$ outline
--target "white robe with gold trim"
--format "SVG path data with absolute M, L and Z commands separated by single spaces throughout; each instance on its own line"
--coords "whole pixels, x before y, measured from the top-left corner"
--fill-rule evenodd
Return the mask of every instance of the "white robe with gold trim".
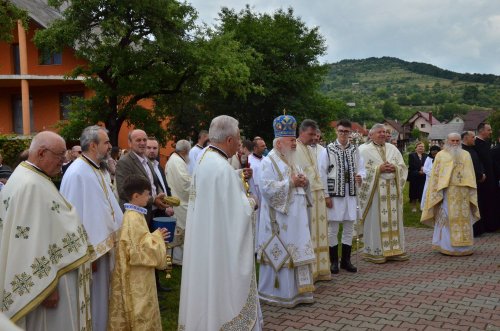
M 188 166 L 182 157 L 176 153 L 172 154 L 167 163 L 165 169 L 166 179 L 171 190 L 172 195 L 178 197 L 180 200 L 180 206 L 174 207 L 174 211 L 176 220 L 176 226 L 174 239 L 172 244 L 173 248 L 173 263 L 182 265 L 183 253 L 183 245 L 185 233 L 187 212 L 189 197 L 189 191 L 191 184 L 191 177 L 188 171 Z
M 225 157 L 209 147 L 202 155 L 194 171 L 187 214 L 179 315 L 179 330 L 193 331 L 238 330 L 260 330 L 262 326 L 259 316 L 260 308 L 256 285 L 254 254 L 254 239 L 252 231 L 252 221 L 253 205 L 246 195 L 240 179 Z
M 277 151 L 273 149 L 261 163 L 259 187 L 262 195 L 258 241 L 258 249 L 257 258 L 260 263 L 259 282 L 259 293 L 260 299 L 267 303 L 287 307 L 292 307 L 300 303 L 312 303 L 314 287 L 313 283 L 312 266 L 315 260 L 314 249 L 312 245 L 309 227 L 305 192 L 303 188 L 294 188 L 291 180 L 292 168 L 281 159 Z M 282 242 L 289 256 L 282 267 L 276 272 L 270 262 L 265 256 L 263 251 L 272 238 L 274 233 L 279 232 L 278 236 Z M 273 228 L 272 214 L 274 209 L 277 226 Z M 278 255 L 283 255 L 283 251 L 274 251 Z M 273 165 L 273 160 L 278 168 Z
M 97 263 L 97 271 L 92 273 L 91 293 L 93 324 L 94 330 L 106 330 L 107 324 L 110 279 L 114 261 L 113 248 L 117 239 L 117 231 L 121 228 L 123 214 L 110 184 L 105 178 L 100 170 L 96 169 L 83 156 L 73 162 L 64 175 L 61 185 L 60 192 L 74 207 L 79 215 L 88 234 L 90 243 L 94 246 L 95 254 L 91 259 Z
M 59 330 L 80 331 L 89 329 L 91 325 L 89 304 L 90 300 L 89 286 L 90 276 L 90 250 L 85 231 L 74 208 L 63 197 L 47 176 L 26 162 L 22 162 L 16 169 L 0 195 L 0 311 L 24 329 L 46 331 Z M 56 308 L 46 308 L 40 304 L 57 288 L 59 292 L 59 301 Z
M 397 260 L 404 260 L 408 258 L 405 249 L 405 244 L 403 220 L 403 190 L 407 177 L 408 169 L 399 150 L 391 144 L 386 143 L 381 147 L 376 146 L 373 142 L 359 146 L 360 157 L 364 160 L 366 174 L 358 194 L 363 225 L 364 256 L 366 260 L 376 263 L 385 263 L 388 259 Z M 385 160 L 396 166 L 396 173 L 381 173 L 379 169 Z

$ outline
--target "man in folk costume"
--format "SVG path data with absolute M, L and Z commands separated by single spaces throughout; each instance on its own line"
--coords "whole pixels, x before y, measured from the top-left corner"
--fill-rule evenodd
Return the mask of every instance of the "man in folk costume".
M 66 146 L 63 138 L 52 132 L 44 131 L 34 137 L 30 146 L 28 160 L 18 166 L 0 194 L 0 288 L 0 311 L 25 330 L 63 330 L 78 331 L 91 329 L 90 306 L 90 289 L 89 285 L 91 270 L 89 261 L 92 248 L 87 241 L 87 235 L 75 209 L 58 191 L 50 178 L 60 174 L 66 151 Z
M 89 241 L 94 247 L 95 253 L 92 257 L 93 267 L 91 287 L 91 293 L 93 324 L 93 330 L 105 330 L 107 325 L 110 278 L 114 263 L 114 248 L 117 237 L 117 233 L 121 226 L 123 214 L 109 182 L 105 180 L 100 168 L 99 164 L 108 157 L 111 146 L 106 130 L 95 124 L 84 129 L 80 138 L 80 143 L 82 150 L 82 156 L 76 159 L 66 172 L 61 184 L 61 193 L 75 208 L 88 234 Z
M 385 142 L 385 130 L 383 124 L 375 124 L 370 131 L 372 132 L 370 143 L 361 145 L 359 149 L 360 156 L 363 160 L 366 173 L 358 195 L 364 236 L 364 257 L 367 261 L 375 263 L 384 263 L 388 260 L 404 261 L 409 258 L 405 251 L 403 220 L 403 190 L 408 171 L 401 154 L 395 146 Z
M 209 131 L 210 144 L 200 158 L 193 175 L 186 223 L 179 317 L 179 330 L 193 331 L 198 330 L 262 330 L 262 323 L 256 283 L 254 260 L 254 239 L 252 233 L 252 216 L 256 202 L 251 198 L 247 197 L 241 177 L 231 166 L 228 161 L 238 150 L 240 139 L 238 121 L 229 116 L 221 115 L 212 120 Z
M 431 173 L 424 207 L 421 218 L 421 222 L 434 228 L 432 243 L 434 249 L 446 255 L 472 255 L 473 237 L 473 223 L 480 219 L 477 197 L 477 187 L 472 159 L 469 153 L 461 148 L 459 133 L 449 133 L 443 150 L 436 155 Z
M 260 172 L 260 188 L 262 196 L 262 200 L 258 238 L 258 261 L 260 261 L 259 284 L 259 291 L 260 299 L 267 303 L 285 307 L 293 307 L 300 303 L 313 303 L 313 294 L 314 288 L 312 270 L 312 264 L 316 261 L 311 239 L 308 221 L 306 191 L 308 181 L 305 175 L 301 173 L 294 163 L 296 147 L 296 121 L 292 116 L 284 115 L 275 119 L 273 123 L 275 138 L 273 142 L 273 149 L 262 162 Z
M 308 180 L 307 192 L 308 202 L 310 206 L 308 210 L 311 238 L 316 258 L 315 263 L 312 264 L 314 281 L 331 280 L 330 263 L 328 253 L 328 229 L 327 214 L 324 196 L 324 190 L 319 172 L 317 160 L 317 155 L 310 145 L 316 140 L 318 127 L 317 122 L 306 118 L 301 124 L 299 128 L 299 136 L 297 140 L 297 151 L 295 157 L 295 161 L 298 168 L 303 171 Z
M 170 186 L 172 194 L 180 199 L 180 206 L 174 207 L 174 211 L 176 219 L 176 227 L 173 241 L 171 245 L 173 247 L 173 254 L 172 258 L 174 264 L 182 265 L 183 255 L 183 246 L 185 234 L 186 220 L 189 198 L 189 191 L 191 184 L 191 177 L 188 172 L 189 154 L 191 147 L 190 143 L 186 140 L 178 140 L 175 145 L 175 151 L 170 157 L 166 165 L 166 178 Z
M 198 140 L 196 145 L 191 148 L 189 153 L 189 157 L 190 163 L 189 161 L 188 168 L 189 173 L 190 177 L 193 174 L 194 168 L 203 149 L 205 148 L 209 138 L 208 131 L 204 130 L 201 130 L 198 135 Z
M 331 266 L 331 272 L 335 274 L 339 273 L 338 240 L 339 225 L 341 222 L 343 226 L 342 235 L 342 256 L 340 267 L 350 272 L 357 272 L 357 268 L 351 264 L 351 253 L 354 224 L 358 218 L 357 201 L 357 189 L 356 185 L 361 183 L 361 175 L 364 171 L 362 163 L 360 159 L 357 147 L 349 142 L 349 136 L 352 131 L 352 126 L 350 121 L 346 120 L 339 120 L 336 129 L 337 141 L 330 143 L 320 156 L 319 164 L 320 172 L 325 194 L 325 198 L 328 214 L 328 229 L 329 251 Z

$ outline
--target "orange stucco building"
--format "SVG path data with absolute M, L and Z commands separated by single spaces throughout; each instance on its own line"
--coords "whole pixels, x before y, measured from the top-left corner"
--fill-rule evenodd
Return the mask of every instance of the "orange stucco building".
M 13 31 L 13 41 L 9 43 L 0 41 L 0 134 L 8 134 L 31 135 L 44 130 L 56 130 L 55 125 L 58 121 L 66 119 L 69 111 L 67 107 L 71 98 L 76 96 L 88 98 L 92 96 L 93 92 L 84 86 L 82 78 L 66 79 L 65 75 L 69 73 L 78 65 L 85 65 L 85 61 L 76 58 L 73 50 L 67 48 L 57 54 L 47 54 L 35 46 L 33 39 L 37 30 L 47 28 L 53 20 L 61 17 L 59 12 L 46 4 L 43 0 L 12 0 L 15 5 L 27 11 L 30 19 L 27 30 L 20 23 Z M 125 123 L 120 130 L 119 143 L 120 148 L 128 148 L 127 135 L 130 129 Z M 166 162 L 166 158 L 172 151 L 172 147 L 161 149 L 160 153 L 162 165 Z M 146 100 L 140 104 L 147 107 L 153 107 L 152 101 Z

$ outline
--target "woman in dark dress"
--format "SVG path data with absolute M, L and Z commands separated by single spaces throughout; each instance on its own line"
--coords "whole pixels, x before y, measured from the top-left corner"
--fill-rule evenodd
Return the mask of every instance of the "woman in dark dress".
M 409 171 L 408 176 L 409 184 L 409 194 L 410 202 L 412 205 L 412 212 L 417 212 L 417 204 L 421 199 L 425 183 L 426 176 L 423 171 L 423 167 L 427 156 L 424 152 L 425 148 L 423 142 L 417 142 L 415 147 L 415 151 L 409 155 Z

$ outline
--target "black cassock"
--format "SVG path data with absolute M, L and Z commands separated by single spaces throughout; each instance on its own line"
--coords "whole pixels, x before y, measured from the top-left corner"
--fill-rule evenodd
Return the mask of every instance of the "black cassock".
M 496 201 L 495 192 L 496 194 L 496 182 L 491 149 L 491 142 L 476 138 L 475 141 L 475 149 L 483 167 L 484 174 L 486 175 L 486 180 L 482 183 L 478 183 L 478 198 L 479 210 L 482 218 L 474 224 L 474 235 L 476 236 L 486 232 L 493 232 L 498 228 L 500 223 L 500 216 L 495 215 Z

